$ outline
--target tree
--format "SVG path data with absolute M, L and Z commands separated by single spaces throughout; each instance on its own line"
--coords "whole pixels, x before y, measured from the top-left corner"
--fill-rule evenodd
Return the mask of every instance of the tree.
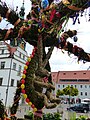
M 72 87 L 74 86 L 69 86 L 69 85 L 63 89 L 62 90 L 58 89 L 56 93 L 57 96 L 68 95 L 73 96 L 77 96 L 79 92 L 77 88 Z
M 74 86 L 69 86 L 69 84 L 67 87 L 63 89 L 65 95 L 76 96 L 77 96 L 79 92 L 77 88 L 72 87 Z
M 14 10 L 10 10 L 6 4 L 6 3 L 1 2 L 0 7 L 0 14 L 2 17 L 7 19 L 14 27 L 15 28 L 7 29 L 0 29 L 0 40 L 4 40 L 4 41 L 8 39 L 13 40 L 17 40 L 17 41 L 23 38 L 24 40 L 34 46 L 34 48 L 32 54 L 29 58 L 24 69 L 22 78 L 21 79 L 19 84 L 18 84 L 16 92 L 14 98 L 14 102 L 11 108 L 12 119 L 15 119 L 14 116 L 16 113 L 18 106 L 21 93 L 23 93 L 26 101 L 29 105 L 30 104 L 34 111 L 41 109 L 45 106 L 48 108 L 51 108 L 56 107 L 57 103 L 61 102 L 60 101 L 59 99 L 54 99 L 52 96 L 52 89 L 55 89 L 52 83 L 51 73 L 50 75 L 51 70 L 49 62 L 54 47 L 59 47 L 57 48 L 63 49 L 71 53 L 72 53 L 78 57 L 78 60 L 90 61 L 90 54 L 85 52 L 83 49 L 77 46 L 73 46 L 71 43 L 66 41 L 68 37 L 72 37 L 77 34 L 77 30 L 70 31 L 72 30 L 65 31 L 62 35 L 63 26 L 65 26 L 69 20 L 70 16 L 76 17 L 76 13 L 79 13 L 79 11 L 85 11 L 83 10 L 89 7 L 89 0 L 62 0 L 59 4 L 55 4 L 52 0 L 46 1 L 32 0 L 32 7 L 31 12 L 27 15 L 27 19 L 25 20 L 21 19 L 18 15 Z M 47 54 L 45 51 L 45 47 L 49 47 L 48 52 Z M 44 86 L 46 88 L 46 92 L 44 94 L 43 91 Z M 48 82 L 45 82 L 47 78 Z M 38 117 L 34 118 L 38 120 Z M 50 103 L 48 103 L 48 98 L 49 100 Z M 0 20 L 2 19 L 1 17 Z
M 64 91 L 59 89 L 56 91 L 56 96 L 58 97 L 64 95 Z
M 63 89 L 65 95 L 69 95 L 69 100 L 70 98 L 70 96 L 77 96 L 79 92 L 77 88 L 72 87 L 74 86 L 69 86 L 69 84 L 67 87 Z M 70 101 L 69 102 L 70 104 Z

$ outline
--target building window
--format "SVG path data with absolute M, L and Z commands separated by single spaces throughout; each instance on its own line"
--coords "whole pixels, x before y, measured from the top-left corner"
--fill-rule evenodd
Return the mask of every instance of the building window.
M 63 73 L 63 75 L 66 75 L 66 73 Z
M 60 85 L 58 85 L 58 88 L 60 88 Z
M 87 92 L 85 92 L 85 96 L 87 96 Z
M 20 82 L 21 81 L 17 80 L 17 87 L 18 85 Z
M 16 70 L 16 63 L 13 62 L 13 70 Z
M 77 79 L 60 79 L 61 82 L 77 82 Z
M 82 88 L 82 85 L 80 85 L 80 88 Z
M 83 94 L 83 92 L 81 92 L 81 97 Z
M 1 54 L 4 54 L 4 49 L 2 49 Z
M 78 82 L 89 82 L 89 79 L 78 79 Z
M 63 85 L 63 89 L 65 86 L 66 85 Z
M 11 79 L 11 86 L 14 86 L 14 79 Z
M 21 53 L 19 53 L 19 57 L 21 58 Z
M 77 86 L 78 85 L 75 85 L 75 89 Z
M 18 74 L 19 77 L 21 74 L 21 65 L 19 65 Z
M 85 85 L 85 88 L 87 88 L 87 85 Z
M 73 74 L 76 75 L 76 73 Z
M 25 60 L 25 55 L 23 55 L 23 60 Z
M 1 62 L 1 69 L 4 69 L 5 67 L 5 62 Z
M 2 86 L 2 84 L 3 78 L 0 78 L 0 86 Z
M 73 87 L 73 85 L 70 86 Z

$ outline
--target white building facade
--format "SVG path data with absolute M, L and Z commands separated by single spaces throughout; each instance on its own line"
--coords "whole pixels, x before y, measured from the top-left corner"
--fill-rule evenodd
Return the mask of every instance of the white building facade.
M 4 42 L 0 42 L 0 100 L 2 100 L 5 106 L 11 106 L 13 102 L 13 100 L 15 93 L 18 81 L 21 79 L 22 74 L 25 64 L 27 60 L 28 55 L 26 51 L 20 47 L 21 46 L 16 47 L 16 51 L 14 52 L 12 56 L 10 56 L 10 51 L 9 51 L 7 46 Z

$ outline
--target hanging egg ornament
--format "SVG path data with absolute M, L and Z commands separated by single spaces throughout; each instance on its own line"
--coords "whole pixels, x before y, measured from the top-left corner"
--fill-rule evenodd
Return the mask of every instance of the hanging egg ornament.
M 22 78 L 21 83 L 24 84 L 25 82 L 24 78 L 23 80 Z
M 32 104 L 32 102 L 27 103 L 31 106 Z
M 24 89 L 25 87 L 25 85 L 23 83 L 21 86 L 21 89 Z
M 33 57 L 35 54 L 34 50 L 32 53 Z
M 23 89 L 20 91 L 24 94 L 25 94 L 25 90 Z
M 36 46 L 33 50 L 33 52 L 36 52 L 37 48 Z
M 29 64 L 28 60 L 26 63 L 27 67 Z
M 39 34 L 41 32 L 39 28 L 38 30 Z
M 29 63 L 31 60 L 30 56 L 27 60 Z
M 25 80 L 26 76 L 25 73 L 24 75 L 23 73 L 22 78 L 24 78 Z
M 35 56 L 31 55 L 30 54 L 30 58 L 33 58 Z
M 44 23 L 45 19 L 45 15 L 42 15 L 42 20 Z
M 41 3 L 41 7 L 44 9 L 48 7 L 49 5 L 49 1 L 47 0 L 42 0 Z
M 27 97 L 27 94 L 23 94 L 23 96 L 26 100 Z
M 24 69 L 27 69 L 29 67 L 26 65 L 25 64 Z
M 73 38 L 74 42 L 77 42 L 78 39 L 77 36 L 74 36 Z
M 40 12 L 40 7 L 38 7 L 38 12 Z
M 34 110 L 35 107 L 33 103 L 31 106 Z
M 26 74 L 27 73 L 25 69 L 23 72 L 23 74 Z
M 31 101 L 27 98 L 26 97 L 26 102 L 29 103 Z
M 37 110 L 37 108 L 34 108 L 33 111 L 36 112 Z

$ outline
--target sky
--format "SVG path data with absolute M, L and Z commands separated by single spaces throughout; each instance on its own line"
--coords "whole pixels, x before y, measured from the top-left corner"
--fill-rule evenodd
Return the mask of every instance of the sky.
M 82 70 L 87 70 L 89 68 L 90 64 L 89 62 L 83 63 L 83 61 L 80 61 L 78 64 L 78 60 L 77 57 L 72 54 L 69 56 L 67 52 L 65 50 L 64 53 L 59 49 L 58 48 L 54 48 L 54 50 L 50 59 L 50 63 L 51 69 L 52 72 L 63 71 L 67 71 Z M 84 13 L 83 17 L 80 17 L 79 15 L 80 20 L 80 24 L 78 24 L 77 20 L 75 25 L 72 24 L 73 22 L 71 18 L 70 19 L 65 28 L 65 30 L 71 29 L 72 30 L 77 30 L 78 34 L 77 32 L 78 41 L 76 42 L 73 41 L 73 39 L 68 39 L 68 41 L 84 49 L 85 52 L 90 53 L 90 22 L 88 22 L 89 16 L 88 18 L 89 10 L 88 10 Z M 4 1 L 8 4 L 10 8 L 15 9 L 17 5 L 18 7 L 19 5 L 19 9 L 17 10 L 20 10 L 20 8 L 22 5 L 23 0 L 1 0 Z M 27 15 L 30 10 L 31 6 L 31 4 L 30 0 L 24 0 L 25 2 L 25 14 Z M 26 49 L 28 52 L 28 54 L 31 54 L 32 50 L 33 47 L 31 46 L 27 43 L 27 45 Z M 2 25 L 4 29 L 5 28 L 4 23 L 3 21 Z M 7 27 L 11 27 L 9 24 Z M 47 51 L 47 48 L 46 49 Z

